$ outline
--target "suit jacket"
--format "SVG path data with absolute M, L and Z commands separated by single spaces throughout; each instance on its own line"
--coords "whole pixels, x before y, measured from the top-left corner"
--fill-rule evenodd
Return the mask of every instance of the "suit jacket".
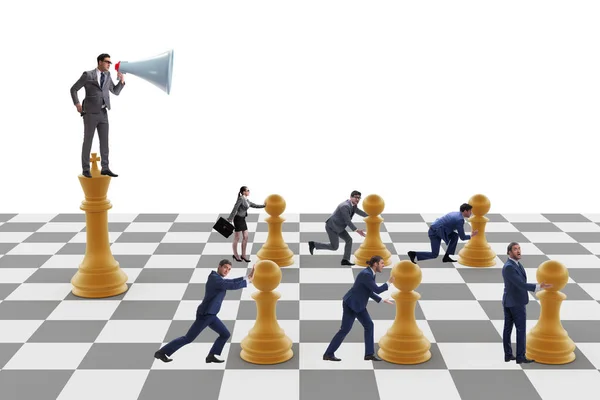
M 219 275 L 216 271 L 212 271 L 208 277 L 205 289 L 205 294 L 202 302 L 197 309 L 197 315 L 215 315 L 219 312 L 227 290 L 234 290 L 243 288 L 247 286 L 246 280 L 242 277 L 231 279 L 226 279 Z
M 359 214 L 360 216 L 367 217 L 368 215 L 362 210 L 352 204 L 350 200 L 346 200 L 338 205 L 338 206 L 332 215 L 328 218 L 325 225 L 335 232 L 340 233 L 345 230 L 348 225 L 353 231 L 357 230 L 356 226 L 352 223 L 352 219 L 355 213 Z
M 509 258 L 503 267 L 502 274 L 505 286 L 502 301 L 503 307 L 509 307 L 525 305 L 529 303 L 528 291 L 534 292 L 536 289 L 536 285 L 534 284 L 527 283 L 527 278 L 525 270 L 514 261 Z
M 462 241 L 471 239 L 471 235 L 465 234 L 464 227 L 464 218 L 461 212 L 457 211 L 455 212 L 451 212 L 437 219 L 433 223 L 430 228 L 433 233 L 438 236 L 442 238 L 445 242 L 449 241 L 448 235 L 453 232 L 457 230 L 459 236 Z
M 381 297 L 377 295 L 387 290 L 388 286 L 387 282 L 380 286 L 377 286 L 375 279 L 375 275 L 369 266 L 358 274 L 354 284 L 348 292 L 343 296 L 343 301 L 354 311 L 358 313 L 366 309 L 370 297 L 378 303 L 381 301 Z
M 92 70 L 83 72 L 83 73 L 77 82 L 71 87 L 70 92 L 74 105 L 80 103 L 77 93 L 81 88 L 85 88 L 85 97 L 82 104 L 83 112 L 92 113 L 99 113 L 102 109 L 104 104 L 110 111 L 110 100 L 109 91 L 118 96 L 124 86 L 120 81 L 117 85 L 114 85 L 110 75 L 110 71 L 105 72 L 105 79 L 103 87 L 100 87 L 96 69 Z
M 229 220 L 233 219 L 235 215 L 246 218 L 247 214 L 247 211 L 250 207 L 255 208 L 264 208 L 266 205 L 259 205 L 254 203 L 249 200 L 244 201 L 244 196 L 239 196 L 233 208 L 231 213 L 228 218 Z

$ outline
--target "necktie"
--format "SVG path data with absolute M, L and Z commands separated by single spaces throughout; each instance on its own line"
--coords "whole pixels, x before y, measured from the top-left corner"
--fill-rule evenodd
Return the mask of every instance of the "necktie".
M 105 77 L 103 73 L 101 73 L 100 82 L 100 87 L 102 88 L 104 83 Z

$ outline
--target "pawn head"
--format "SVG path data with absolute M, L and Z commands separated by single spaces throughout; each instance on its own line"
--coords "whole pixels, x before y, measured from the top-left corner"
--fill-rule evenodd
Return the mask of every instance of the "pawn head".
M 422 278 L 422 273 L 420 267 L 409 260 L 402 260 L 393 267 L 392 274 L 394 277 L 394 286 L 401 291 L 409 292 L 415 290 L 421 282 Z
M 284 212 L 286 207 L 286 203 L 282 196 L 276 194 L 272 194 L 267 197 L 265 201 L 265 210 L 269 215 L 274 216 L 279 216 Z
M 378 195 L 374 194 L 370 194 L 364 199 L 363 203 L 363 207 L 366 213 L 370 216 L 375 216 L 379 215 L 383 212 L 385 205 L 384 199 Z
M 279 286 L 282 278 L 282 273 L 280 268 L 274 261 L 268 260 L 262 260 L 256 263 L 253 278 L 253 284 L 258 290 L 266 292 L 272 291 Z
M 477 216 L 483 216 L 489 212 L 491 205 L 490 201 L 485 195 L 481 194 L 476 194 L 469 199 L 468 204 L 472 206 L 472 213 Z
M 551 291 L 558 291 L 564 288 L 568 282 L 569 276 L 567 268 L 561 263 L 555 260 L 548 260 L 539 265 L 536 275 L 537 283 L 547 283 L 552 284 L 552 287 L 544 290 Z

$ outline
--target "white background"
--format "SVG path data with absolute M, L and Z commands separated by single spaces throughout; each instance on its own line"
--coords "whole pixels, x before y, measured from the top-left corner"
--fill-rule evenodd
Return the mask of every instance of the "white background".
M 330 212 L 355 189 L 384 197 L 387 212 L 449 212 L 478 192 L 490 197 L 493 212 L 598 212 L 600 76 L 600 1 L 308 1 L 144 1 L 92 2 L 38 1 L 3 3 L 0 30 L 2 49 L 2 89 L 0 99 L 0 152 L 1 180 L 0 212 L 78 212 L 84 194 L 78 181 L 83 125 L 68 92 L 84 70 L 94 69 L 98 53 L 109 52 L 114 62 L 141 60 L 174 48 L 174 69 L 171 96 L 129 73 L 122 95 L 111 97 L 110 126 L 111 169 L 121 176 L 112 180 L 108 196 L 114 206 L 111 212 L 178 212 L 183 213 L 230 212 L 240 185 L 251 187 L 251 200 L 261 202 L 272 192 L 284 196 L 288 212 Z M 100 152 L 96 135 L 92 151 Z

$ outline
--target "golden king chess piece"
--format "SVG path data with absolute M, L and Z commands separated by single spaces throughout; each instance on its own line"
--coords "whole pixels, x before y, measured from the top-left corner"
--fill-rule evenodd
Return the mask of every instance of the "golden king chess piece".
M 79 180 L 85 195 L 85 199 L 80 207 L 86 214 L 86 250 L 84 258 L 77 272 L 71 280 L 73 287 L 72 292 L 75 296 L 87 298 L 101 298 L 114 296 L 126 292 L 128 288 L 126 283 L 128 278 L 112 255 L 110 247 L 107 212 L 112 206 L 106 195 L 112 177 L 101 175 L 96 162 L 100 160 L 96 153 L 92 153 L 91 161 L 92 165 L 91 171 L 92 179 L 79 174 Z
M 535 296 L 540 299 L 541 314 L 537 323 L 528 334 L 526 340 L 526 357 L 542 364 L 566 364 L 575 360 L 575 344 L 561 324 L 560 315 L 561 302 L 568 297 L 563 293 L 559 291 L 567 285 L 569 277 L 567 268 L 560 262 L 553 260 L 544 261 L 538 268 L 536 275 L 538 283 L 547 283 L 552 284 L 551 288 L 540 290 Z
M 391 265 L 391 253 L 383 243 L 381 238 L 380 231 L 381 223 L 385 220 L 379 216 L 383 211 L 385 206 L 384 200 L 379 196 L 375 194 L 371 194 L 366 197 L 363 202 L 363 207 L 368 216 L 364 220 L 366 224 L 366 235 L 364 240 L 354 254 L 356 260 L 356 264 L 362 266 L 366 266 L 371 257 L 377 255 L 382 257 L 386 266 Z
M 285 211 L 286 203 L 282 196 L 275 194 L 271 194 L 265 201 L 265 210 L 270 216 L 265 219 L 268 224 L 268 233 L 266 241 L 257 253 L 258 260 L 269 260 L 274 261 L 280 268 L 294 264 L 293 253 L 283 239 L 282 229 L 282 225 L 285 219 L 279 216 Z
M 400 290 L 392 296 L 396 303 L 396 314 L 394 322 L 385 335 L 380 339 L 378 355 L 383 360 L 396 364 L 419 364 L 428 361 L 431 357 L 431 344 L 421 331 L 416 322 L 415 315 L 416 302 L 421 298 L 420 294 L 414 291 L 421 282 L 422 274 L 419 266 L 406 259 L 396 264 L 392 270 L 393 284 Z
M 472 215 L 469 219 L 473 231 L 478 230 L 478 234 L 472 237 L 462 249 L 458 253 L 459 257 L 457 261 L 463 265 L 473 267 L 492 267 L 496 265 L 495 259 L 496 255 L 488 243 L 485 234 L 486 223 L 490 220 L 484 216 L 489 212 L 491 204 L 488 198 L 481 194 L 475 194 L 468 202 L 472 207 Z
M 280 284 L 282 277 L 281 268 L 272 260 L 263 260 L 256 263 L 252 283 L 259 290 L 251 295 L 256 302 L 257 314 L 255 324 L 246 337 L 242 340 L 240 357 L 247 362 L 255 364 L 278 364 L 287 361 L 293 357 L 292 341 L 278 324 L 276 313 L 276 304 L 281 295 L 273 291 Z

